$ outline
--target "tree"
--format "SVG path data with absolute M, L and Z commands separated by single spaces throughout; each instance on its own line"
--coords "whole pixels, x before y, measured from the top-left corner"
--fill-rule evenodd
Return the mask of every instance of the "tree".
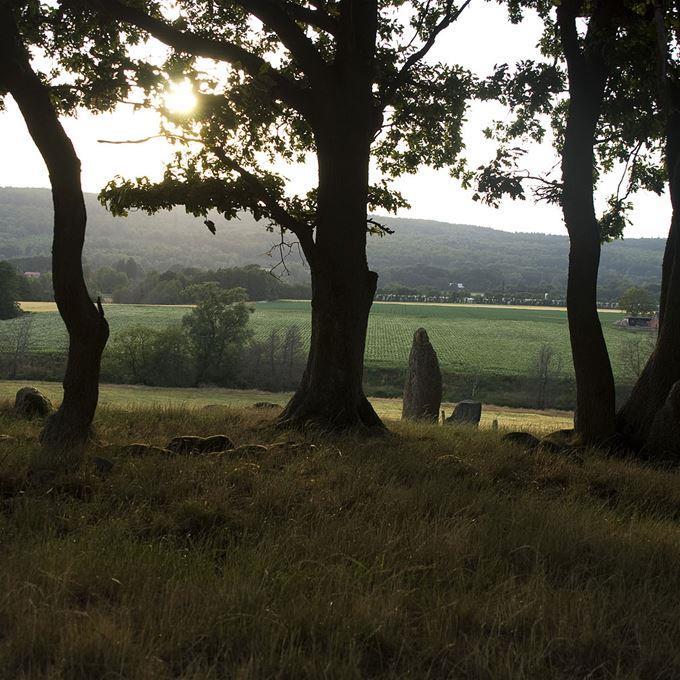
M 183 116 L 167 111 L 161 134 L 181 145 L 161 182 L 114 180 L 100 197 L 118 215 L 133 207 L 152 212 L 182 204 L 190 213 L 206 217 L 211 209 L 233 218 L 240 209 L 270 221 L 281 235 L 276 252 L 282 255 L 299 247 L 310 266 L 312 283 L 312 330 L 310 352 L 302 382 L 280 418 L 287 424 L 313 423 L 331 428 L 381 429 L 383 425 L 363 393 L 363 362 L 368 316 L 376 288 L 377 274 L 369 270 L 366 255 L 366 230 L 383 234 L 389 231 L 367 216 L 369 207 L 393 211 L 407 203 L 383 181 L 369 184 L 369 166 L 372 156 L 383 177 L 394 177 L 426 163 L 438 168 L 457 165 L 462 143 L 459 135 L 472 78 L 462 69 L 423 62 L 441 32 L 451 25 L 471 0 L 454 7 L 453 1 L 343 0 L 331 3 L 290 0 L 217 0 L 208 7 L 194 0 L 177 2 L 178 18 L 171 19 L 162 3 L 127 4 L 119 0 L 71 0 L 79 16 L 89 8 L 104 25 L 140 30 L 168 45 L 173 51 L 162 71 L 140 60 L 126 71 L 146 93 L 145 105 L 156 105 L 172 82 L 188 81 L 199 101 L 195 111 Z M 284 179 L 270 168 L 275 159 L 293 162 L 315 153 L 318 167 L 318 185 L 306 195 L 289 196 Z M 213 60 L 210 66 L 204 61 L 199 72 L 195 59 Z
M 236 375 L 237 360 L 251 334 L 248 328 L 249 317 L 252 310 L 245 303 L 246 296 L 244 289 L 234 289 L 229 291 L 209 291 L 204 300 L 183 318 L 183 325 L 188 334 L 193 346 L 196 363 L 195 382 L 196 387 L 207 381 L 221 382 L 226 375 Z
M 677 60 L 677 54 L 680 47 L 680 5 L 659 1 L 646 3 L 649 33 L 655 46 L 654 57 L 647 62 L 653 71 L 648 80 L 656 85 L 656 95 L 665 143 L 664 158 L 669 191 L 673 209 L 671 223 L 663 261 L 657 343 L 629 398 L 617 415 L 617 424 L 632 446 L 643 450 L 655 427 L 664 427 L 662 418 L 657 424 L 657 418 L 672 388 L 680 378 L 680 359 L 677 349 L 680 342 L 680 87 L 680 66 Z M 653 457 L 657 452 L 647 450 L 646 455 Z M 676 454 L 680 453 L 676 444 Z
M 49 451 L 59 453 L 73 452 L 79 454 L 88 438 L 98 399 L 98 386 L 101 356 L 110 332 L 101 305 L 95 306 L 90 298 L 84 281 L 82 265 L 82 251 L 86 225 L 86 212 L 80 180 L 80 163 L 73 146 L 61 125 L 54 103 L 59 91 L 49 88 L 33 69 L 23 37 L 27 36 L 40 45 L 42 34 L 35 24 L 36 8 L 32 5 L 12 11 L 3 3 L 0 7 L 0 95 L 11 94 L 19 108 L 29 131 L 48 169 L 52 190 L 54 213 L 54 229 L 52 267 L 56 304 L 67 328 L 70 340 L 67 365 L 63 384 L 64 397 L 58 410 L 49 417 L 41 436 L 42 445 Z
M 621 308 L 625 310 L 628 315 L 637 315 L 649 314 L 655 311 L 656 304 L 651 294 L 645 288 L 637 287 L 629 287 L 623 294 L 618 301 Z
M 536 407 L 543 410 L 549 406 L 551 382 L 555 376 L 560 373 L 562 364 L 561 357 L 557 354 L 552 346 L 548 344 L 543 344 L 540 348 L 531 367 L 530 373 L 535 383 L 536 397 Z
M 646 332 L 642 334 L 635 333 L 632 337 L 627 338 L 621 346 L 619 352 L 619 361 L 627 378 L 630 380 L 630 384 L 635 384 L 642 374 L 645 366 L 654 348 L 655 342 L 655 338 L 653 334 Z
M 611 441 L 616 429 L 614 378 L 596 306 L 601 242 L 620 237 L 627 223 L 628 197 L 642 187 L 661 194 L 664 174 L 656 167 L 659 132 L 644 73 L 650 52 L 641 27 L 642 4 L 633 0 L 564 0 L 557 4 L 543 0 L 508 0 L 512 18 L 519 19 L 525 7 L 537 9 L 546 26 L 541 46 L 547 62 L 522 61 L 513 75 L 505 64 L 501 66 L 483 89 L 488 97 L 498 98 L 514 107 L 512 121 L 498 124 L 488 133 L 501 139 L 496 158 L 477 175 L 478 197 L 496 204 L 501 195 L 524 199 L 524 183 L 531 182 L 537 198 L 561 204 L 570 242 L 567 296 L 568 319 L 577 390 L 575 429 L 583 442 L 600 444 Z M 561 163 L 561 179 L 556 179 L 520 168 L 525 149 L 516 145 L 516 139 L 540 141 L 546 132 L 540 117 L 550 116 Z M 598 218 L 594 203 L 594 189 L 601 175 L 622 164 L 623 172 L 616 194 L 608 200 L 608 209 Z
M 7 262 L 0 262 L 0 320 L 15 318 L 21 311 L 17 302 L 17 298 L 19 287 L 18 275 L 15 269 Z

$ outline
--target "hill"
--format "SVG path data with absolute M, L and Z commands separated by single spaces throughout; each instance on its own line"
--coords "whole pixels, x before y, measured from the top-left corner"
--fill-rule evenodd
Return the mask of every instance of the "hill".
M 499 290 L 564 292 L 569 242 L 565 236 L 506 232 L 478 226 L 399 218 L 380 218 L 396 232 L 386 237 L 369 239 L 369 260 L 381 275 L 380 287 L 394 286 L 446 288 L 449 282 L 461 282 L 471 291 Z M 125 218 L 114 218 L 99 204 L 94 194 L 87 194 L 89 222 L 85 256 L 92 266 L 108 265 L 123 257 L 133 257 L 146 269 L 164 270 L 174 266 L 188 266 L 212 268 L 237 266 L 253 263 L 269 266 L 276 262 L 276 254 L 268 254 L 276 238 L 247 214 L 232 222 L 217 221 L 217 235 L 212 237 L 200 219 L 187 215 L 180 209 L 151 216 L 136 212 Z M 0 259 L 46 256 L 50 251 L 52 212 L 50 191 L 45 189 L 0 188 Z M 627 239 L 605 245 L 601 264 L 600 291 L 602 299 L 615 298 L 628 285 L 642 285 L 654 289 L 658 287 L 664 239 Z M 307 272 L 298 257 L 289 260 L 293 278 L 297 281 L 307 280 Z

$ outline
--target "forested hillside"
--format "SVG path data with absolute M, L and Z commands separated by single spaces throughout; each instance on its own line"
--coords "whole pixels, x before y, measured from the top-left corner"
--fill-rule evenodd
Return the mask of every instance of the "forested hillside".
M 383 218 L 383 222 L 396 231 L 393 235 L 369 239 L 369 259 L 380 274 L 380 286 L 444 289 L 451 282 L 461 282 L 471 291 L 505 290 L 563 292 L 566 280 L 568 244 L 566 236 L 506 232 L 477 226 L 409 219 Z M 226 222 L 216 218 L 217 234 L 213 236 L 200 219 L 187 215 L 180 209 L 151 216 L 135 212 L 125 219 L 112 217 L 98 202 L 94 194 L 86 195 L 90 221 L 85 256 L 89 264 L 96 267 L 131 256 L 146 269 L 164 270 L 174 266 L 214 268 L 238 266 L 251 263 L 271 266 L 278 261 L 278 252 L 269 252 L 277 237 L 247 215 L 236 221 Z M 0 260 L 50 254 L 52 210 L 50 191 L 43 189 L 0 188 Z M 658 286 L 664 241 L 660 239 L 627 239 L 604 246 L 600 278 L 600 297 L 615 299 L 630 284 L 647 286 L 653 290 Z M 294 280 L 306 281 L 307 273 L 296 253 L 287 260 Z

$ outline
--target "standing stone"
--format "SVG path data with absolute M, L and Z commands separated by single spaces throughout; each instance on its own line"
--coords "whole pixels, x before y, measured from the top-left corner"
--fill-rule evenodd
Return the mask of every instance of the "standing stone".
M 404 392 L 402 419 L 422 420 L 437 423 L 442 396 L 442 379 L 437 356 L 424 328 L 420 328 L 415 332 L 410 353 Z
M 457 404 L 451 416 L 446 421 L 447 424 L 466 424 L 477 427 L 481 419 L 482 408 L 482 404 L 479 402 L 471 400 L 464 400 Z
M 25 418 L 42 417 L 49 415 L 52 411 L 53 407 L 49 399 L 36 389 L 32 387 L 23 387 L 16 393 L 14 409 L 15 413 L 20 416 Z
M 649 456 L 658 459 L 664 458 L 676 460 L 680 460 L 680 381 L 676 381 L 672 387 L 663 405 L 657 413 L 653 421 L 645 448 Z

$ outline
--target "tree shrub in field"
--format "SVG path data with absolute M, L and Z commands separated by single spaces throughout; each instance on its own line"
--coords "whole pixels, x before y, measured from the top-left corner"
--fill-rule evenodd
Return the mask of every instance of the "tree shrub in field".
M 0 262 L 0 320 L 14 318 L 20 314 L 20 310 L 17 303 L 17 299 L 19 288 L 19 277 L 14 268 L 6 262 Z

